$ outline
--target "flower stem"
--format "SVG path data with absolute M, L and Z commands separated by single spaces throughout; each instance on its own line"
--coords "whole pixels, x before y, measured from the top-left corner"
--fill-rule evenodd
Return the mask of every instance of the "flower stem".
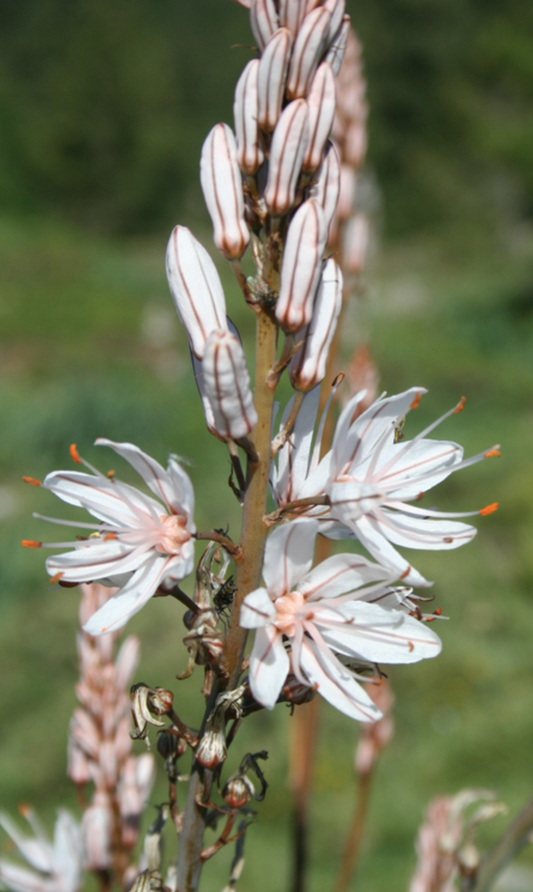
M 356 804 L 351 823 L 348 831 L 338 876 L 334 888 L 334 892 L 346 892 L 350 887 L 350 882 L 357 860 L 364 832 L 370 798 L 370 794 L 373 771 L 359 775 L 359 779 Z
M 505 831 L 495 845 L 484 858 L 475 877 L 465 879 L 461 888 L 461 892 L 487 892 L 492 887 L 498 876 L 504 868 L 520 850 L 528 844 L 533 828 L 533 798 L 527 804 L 523 810 Z

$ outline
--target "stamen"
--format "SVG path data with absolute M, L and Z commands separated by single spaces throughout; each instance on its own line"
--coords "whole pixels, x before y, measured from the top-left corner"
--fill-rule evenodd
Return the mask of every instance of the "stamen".
M 114 532 L 109 532 L 103 537 L 103 541 L 107 541 L 116 539 L 118 538 L 116 533 Z
M 28 476 L 24 476 L 23 475 L 22 480 L 26 483 L 33 486 L 41 486 L 42 482 L 39 480 L 35 478 Z
M 457 414 L 461 412 L 464 408 L 466 401 L 466 397 L 463 396 L 455 409 L 454 408 L 453 414 Z
M 64 572 L 60 571 L 50 578 L 50 584 L 54 584 L 60 580 L 64 574 Z
M 498 510 L 499 504 L 500 503 L 493 503 L 489 505 L 480 510 L 479 513 L 482 516 L 486 516 L 493 513 L 497 510 Z
M 82 460 L 79 455 L 78 452 L 76 444 L 71 444 L 69 449 L 70 455 L 74 462 L 82 464 Z
M 40 542 L 32 540 L 22 540 L 22 542 L 21 543 L 23 547 L 32 549 L 41 548 L 42 546 L 42 542 Z
M 419 405 L 421 401 L 422 394 L 419 391 L 415 396 L 415 397 L 412 403 L 409 408 L 412 410 L 418 408 Z
M 500 457 L 501 453 L 499 449 L 494 448 L 486 452 L 484 455 L 485 458 L 496 457 Z

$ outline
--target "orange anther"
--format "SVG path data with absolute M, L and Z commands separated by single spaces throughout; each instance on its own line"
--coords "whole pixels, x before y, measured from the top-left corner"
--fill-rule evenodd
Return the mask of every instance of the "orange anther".
M 28 476 L 23 476 L 22 478 L 24 482 L 30 485 L 35 486 L 40 486 L 42 485 L 41 481 L 35 478 Z
M 481 516 L 485 516 L 494 513 L 497 509 L 498 511 L 499 503 L 493 503 L 483 508 L 479 512 Z
M 18 806 L 18 810 L 20 814 L 24 817 L 32 813 L 32 806 L 26 803 L 20 803 Z
M 42 542 L 40 542 L 32 540 L 22 540 L 21 544 L 22 544 L 23 547 L 33 549 L 42 547 Z
M 438 616 L 440 616 L 442 613 L 442 609 L 440 606 L 433 611 L 433 615 Z
M 420 492 L 417 496 L 415 500 L 415 501 L 419 501 L 420 500 L 424 497 L 425 493 L 424 492 Z
M 502 455 L 501 454 L 500 450 L 496 449 L 492 449 L 485 453 L 484 456 L 485 458 L 494 457 L 499 457 Z
M 111 479 L 114 477 L 116 472 L 114 470 L 110 470 L 107 472 L 107 476 L 110 480 Z
M 103 537 L 103 541 L 107 541 L 117 539 L 117 534 L 113 532 L 109 532 Z
M 453 542 L 453 537 L 446 537 L 442 540 L 446 543 L 449 544 Z
M 338 375 L 333 379 L 331 387 L 335 387 L 341 384 L 346 376 L 346 374 L 342 371 L 338 373 Z
M 412 652 L 414 651 L 414 645 L 410 640 L 408 643 L 409 651 Z
M 410 409 L 415 409 L 420 405 L 422 395 L 419 391 L 415 396 L 413 401 L 410 406 Z
M 453 414 L 457 414 L 463 410 L 466 402 L 466 397 L 463 396 L 455 409 Z
M 50 578 L 50 584 L 54 584 L 60 580 L 64 574 L 64 573 L 60 571 Z
M 435 621 L 436 617 L 434 616 L 429 616 L 428 618 L 427 616 L 425 620 L 427 624 L 428 623 Z
M 409 574 L 411 572 L 411 568 L 409 565 L 406 570 L 399 578 L 400 580 L 406 578 Z
M 81 459 L 78 453 L 76 444 L 71 444 L 69 449 L 70 455 L 74 462 L 78 463 L 82 463 Z

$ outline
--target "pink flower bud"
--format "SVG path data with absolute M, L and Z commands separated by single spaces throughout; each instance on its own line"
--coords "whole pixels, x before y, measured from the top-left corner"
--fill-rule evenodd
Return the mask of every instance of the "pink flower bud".
M 342 294 L 343 280 L 341 271 L 336 262 L 331 257 L 325 264 L 313 309 L 311 322 L 303 334 L 304 343 L 291 362 L 289 371 L 292 384 L 297 390 L 306 391 L 310 390 L 322 381 L 325 375 L 328 353 L 335 331 L 342 304 Z M 295 340 L 301 340 L 299 332 Z
M 356 176 L 354 171 L 351 166 L 342 163 L 340 173 L 340 184 L 339 199 L 337 207 L 337 215 L 340 221 L 344 221 L 348 220 L 352 213 L 353 204 L 355 196 L 356 180 Z
M 167 250 L 167 276 L 171 292 L 178 315 L 185 328 L 194 354 L 201 359 L 203 355 L 207 338 L 213 329 L 226 329 L 226 311 L 224 295 L 219 277 L 213 262 L 204 247 L 194 238 L 189 229 L 183 226 L 178 226 L 172 231 Z
M 112 865 L 111 842 L 113 823 L 112 809 L 107 794 L 102 792 L 96 792 L 92 803 L 85 812 L 82 819 L 82 828 L 84 847 L 86 858 L 86 869 L 91 870 L 106 870 Z
M 344 155 L 347 163 L 355 167 L 361 167 L 364 161 L 367 147 L 367 139 L 366 128 L 363 121 L 358 121 L 350 124 L 346 135 L 344 149 Z
M 278 17 L 276 11 L 274 0 L 251 0 L 250 9 L 250 23 L 253 34 L 259 48 L 262 51 L 271 36 L 278 28 L 279 24 Z
M 336 105 L 336 91 L 335 78 L 331 66 L 325 61 L 318 68 L 312 82 L 307 99 L 308 107 L 309 132 L 310 136 L 307 150 L 303 162 L 302 169 L 307 172 L 316 171 L 322 162 L 324 149 L 332 128 Z
M 114 674 L 114 682 L 116 689 L 120 691 L 124 690 L 131 684 L 132 678 L 138 665 L 140 654 L 140 642 L 138 638 L 134 636 L 129 636 L 123 643 L 119 651 L 115 661 Z
M 337 206 L 340 186 L 340 164 L 338 154 L 334 145 L 330 142 L 326 150 L 324 159 L 314 181 L 308 189 L 309 198 L 316 199 L 323 209 L 325 220 L 329 235 L 331 235 L 331 226 Z
M 328 10 L 323 7 L 319 7 L 306 15 L 298 32 L 291 61 L 287 86 L 287 94 L 289 98 L 305 97 L 308 91 L 310 83 L 327 46 L 327 39 L 331 16 Z
M 331 18 L 327 36 L 328 45 L 332 42 L 343 23 L 345 7 L 345 0 L 323 0 L 323 7 L 330 12 Z
M 259 126 L 263 129 L 269 131 L 274 129 L 280 117 L 292 44 L 291 32 L 285 28 L 280 28 L 270 39 L 265 48 L 261 58 L 257 77 L 258 111 L 257 115 Z
M 244 219 L 244 202 L 241 176 L 237 159 L 237 148 L 234 134 L 226 124 L 218 124 L 209 133 L 203 145 L 200 166 L 200 178 L 206 204 L 213 223 L 215 244 L 224 256 L 230 260 L 240 258 L 246 249 L 250 239 L 249 231 Z
M 348 221 L 345 234 L 344 247 L 344 261 L 346 271 L 355 274 L 360 274 L 364 267 L 369 239 L 369 222 L 367 217 L 363 214 L 357 214 Z
M 270 154 L 267 184 L 263 197 L 268 210 L 274 215 L 281 216 L 289 211 L 294 202 L 296 189 L 303 159 L 308 145 L 309 133 L 307 101 L 301 99 L 289 104 L 282 113 L 274 131 Z
M 294 332 L 311 321 L 314 300 L 322 270 L 323 256 L 326 242 L 327 230 L 324 215 L 322 209 L 316 200 L 312 199 L 303 203 L 294 216 L 288 228 L 286 243 L 282 262 L 280 290 L 276 308 L 276 318 L 285 332 Z
M 205 391 L 212 408 L 216 432 L 225 439 L 238 439 L 248 435 L 258 421 L 254 406 L 245 356 L 239 339 L 227 331 L 221 330 L 213 332 L 207 340 L 203 365 Z
M 330 46 L 324 59 L 331 64 L 335 77 L 339 74 L 343 60 L 350 30 L 350 20 L 349 16 L 344 16 L 343 20 L 338 30 L 331 40 Z
M 309 0 L 280 0 L 279 5 L 279 10 L 280 24 L 288 29 L 295 38 L 305 16 L 313 7 L 309 8 Z M 314 6 L 318 4 L 318 0 L 315 1 Z
M 258 92 L 257 83 L 259 64 L 259 59 L 252 59 L 242 73 L 236 86 L 233 110 L 237 142 L 237 159 L 239 166 L 244 173 L 252 175 L 257 172 L 264 160 L 264 153 L 259 144 L 258 117 Z
M 69 737 L 67 756 L 67 775 L 72 782 L 77 785 L 83 785 L 89 782 L 92 776 L 91 774 L 89 760 L 85 754 L 72 737 Z

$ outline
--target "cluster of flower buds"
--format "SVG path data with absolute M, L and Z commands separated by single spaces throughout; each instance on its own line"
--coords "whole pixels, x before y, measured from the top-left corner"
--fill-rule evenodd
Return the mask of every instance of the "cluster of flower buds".
M 154 762 L 150 753 L 136 757 L 131 754 L 129 686 L 139 658 L 139 640 L 131 636 L 124 641 L 119 651 L 115 654 L 118 634 L 114 633 L 95 638 L 82 631 L 77 638 L 80 663 L 80 678 L 76 690 L 80 706 L 75 710 L 70 727 L 68 758 L 68 776 L 80 788 L 91 781 L 94 785 L 94 795 L 84 814 L 82 825 L 87 867 L 92 870 L 107 870 L 117 859 L 118 845 L 125 870 L 128 866 L 128 855 L 137 842 L 140 817 L 151 789 L 154 777 Z M 82 626 L 116 591 L 97 584 L 81 585 L 80 621 Z

